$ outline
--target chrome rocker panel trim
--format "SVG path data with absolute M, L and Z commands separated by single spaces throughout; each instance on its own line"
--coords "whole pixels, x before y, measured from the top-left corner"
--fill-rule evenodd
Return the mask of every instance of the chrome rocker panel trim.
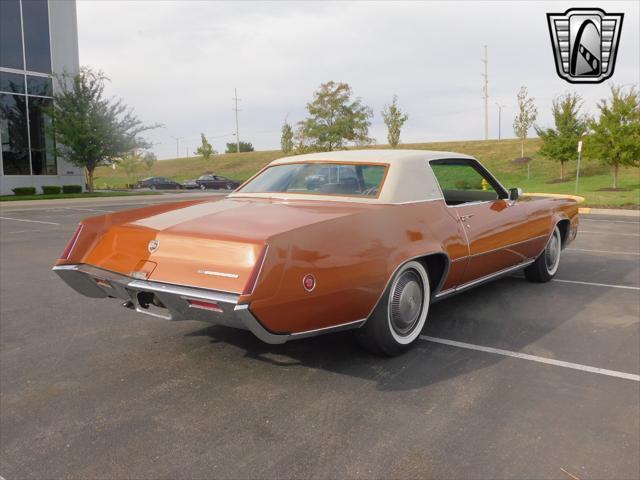
M 497 279 L 508 274 L 526 267 L 535 262 L 535 259 L 530 259 L 521 263 L 473 280 L 464 284 L 440 292 L 435 295 L 434 300 L 440 300 L 461 292 L 473 287 L 481 285 Z
M 289 340 L 305 338 L 326 333 L 361 327 L 365 319 L 320 329 L 293 333 L 274 333 L 265 328 L 251 311 L 249 304 L 238 304 L 239 295 L 230 293 L 138 279 L 85 264 L 53 266 L 53 271 L 72 288 L 83 295 L 93 298 L 118 298 L 124 301 L 124 305 L 146 315 L 171 321 L 194 320 L 247 330 L 264 342 L 270 344 L 282 344 Z M 140 306 L 136 295 L 141 292 L 153 292 L 166 307 L 162 313 L 156 313 Z M 198 309 L 189 307 L 188 300 L 199 300 L 215 302 L 220 306 L 222 312 Z

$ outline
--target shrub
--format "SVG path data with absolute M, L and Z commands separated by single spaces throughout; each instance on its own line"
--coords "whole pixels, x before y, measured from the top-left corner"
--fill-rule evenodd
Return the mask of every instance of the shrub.
M 52 194 L 60 194 L 62 190 L 60 186 L 42 186 L 42 188 L 43 194 L 47 195 Z
M 36 193 L 36 188 L 34 187 L 19 187 L 12 189 L 15 195 L 20 196 L 35 195 Z
M 62 188 L 62 192 L 66 194 L 75 193 L 82 193 L 82 186 L 80 185 L 63 185 Z

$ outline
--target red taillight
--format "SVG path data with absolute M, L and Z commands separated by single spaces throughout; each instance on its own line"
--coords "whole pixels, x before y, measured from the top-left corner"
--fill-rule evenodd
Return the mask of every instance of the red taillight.
M 248 279 L 242 292 L 242 295 L 248 295 L 252 294 L 256 283 L 265 260 L 268 247 L 266 244 L 262 249 L 255 263 L 252 271 Z
M 211 302 L 198 300 L 187 300 L 189 307 L 218 312 L 222 313 L 223 311 L 219 304 L 215 302 Z
M 67 260 L 76 244 L 80 234 L 83 228 L 83 224 L 79 224 L 75 232 L 68 242 L 64 249 L 59 258 L 61 260 Z

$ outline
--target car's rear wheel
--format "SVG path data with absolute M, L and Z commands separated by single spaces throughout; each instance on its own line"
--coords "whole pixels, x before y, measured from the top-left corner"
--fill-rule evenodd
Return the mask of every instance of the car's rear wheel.
M 200 184 L 200 189 L 202 190 L 206 190 L 206 186 L 204 184 Z
M 150 188 L 152 190 L 156 190 L 156 186 L 155 185 L 151 185 Z
M 232 190 L 232 186 L 230 184 L 226 184 L 225 186 L 226 190 Z
M 536 260 L 536 261 L 524 270 L 525 276 L 529 281 L 540 283 L 547 282 L 553 278 L 557 272 L 560 261 L 562 246 L 562 241 L 559 228 L 556 226 L 544 250 Z
M 430 300 L 430 289 L 428 275 L 423 265 L 417 261 L 411 261 L 404 264 L 394 276 L 389 286 L 368 320 L 357 332 L 359 343 L 366 349 L 374 353 L 390 356 L 395 356 L 405 351 L 417 340 L 426 321 Z

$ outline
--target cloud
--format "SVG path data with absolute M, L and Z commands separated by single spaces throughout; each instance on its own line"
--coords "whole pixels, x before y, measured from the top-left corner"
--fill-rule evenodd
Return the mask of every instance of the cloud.
M 383 144 L 387 135 L 379 112 L 395 93 L 410 117 L 401 139 L 406 142 L 477 139 L 483 136 L 483 102 L 481 98 L 481 59 L 485 43 L 489 49 L 490 137 L 497 137 L 497 102 L 504 104 L 502 126 L 503 136 L 513 136 L 511 125 L 515 109 L 515 95 L 521 85 L 527 85 L 539 108 L 541 124 L 550 124 L 550 104 L 554 95 L 575 90 L 583 96 L 588 113 L 595 113 L 595 101 L 608 95 L 608 85 L 571 85 L 556 77 L 545 14 L 584 4 L 503 2 L 259 2 L 78 1 L 80 63 L 102 69 L 112 79 L 107 92 L 124 99 L 146 123 L 160 122 L 166 126 L 148 135 L 160 159 L 175 156 L 175 137 L 182 137 L 180 155 L 194 151 L 201 131 L 213 138 L 232 133 L 235 128 L 232 98 L 237 87 L 240 101 L 240 137 L 260 149 L 278 148 L 280 127 L 285 117 L 294 122 L 304 118 L 304 107 L 320 83 L 331 80 L 348 82 L 375 114 L 370 134 Z M 626 13 L 614 80 L 619 85 L 640 81 L 640 10 L 637 2 L 606 3 L 606 11 Z M 232 136 L 211 139 L 219 151 Z

